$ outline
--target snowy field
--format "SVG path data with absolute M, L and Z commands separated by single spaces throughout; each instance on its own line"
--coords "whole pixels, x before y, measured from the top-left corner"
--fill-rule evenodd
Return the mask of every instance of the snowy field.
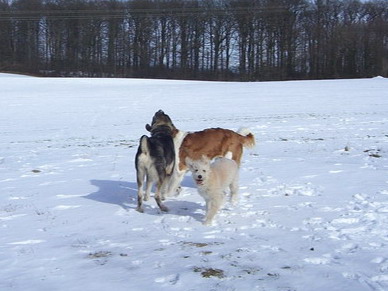
M 0 290 L 116 290 L 273 290 L 280 291 L 323 290 L 388 290 L 388 79 L 377 78 L 370 79 L 245 83 L 200 82 L 159 80 L 39 78 L 1 74 L 0 83 Z M 144 127 L 158 109 L 163 109 L 181 130 L 192 131 L 213 127 L 221 127 L 236 130 L 242 126 L 250 128 L 256 137 L 257 147 L 245 151 L 240 172 L 240 200 L 237 206 L 226 205 L 218 215 L 214 226 L 203 226 L 204 202 L 197 192 L 190 175 L 185 176 L 181 195 L 166 201 L 170 213 L 160 213 L 153 199 L 145 203 L 145 214 L 136 212 L 136 190 L 134 158 L 140 136 L 147 133 Z

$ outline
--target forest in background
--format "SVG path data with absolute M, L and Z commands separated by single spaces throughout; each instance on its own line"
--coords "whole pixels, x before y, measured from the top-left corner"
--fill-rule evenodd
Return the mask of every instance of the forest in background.
M 361 1 L 355 0 L 141 0 L 112 0 L 0 0 L 0 71 L 10 71 L 49 76 L 169 78 L 178 79 L 255 81 L 266 80 L 278 80 L 369 77 L 381 75 L 388 78 L 388 0 Z

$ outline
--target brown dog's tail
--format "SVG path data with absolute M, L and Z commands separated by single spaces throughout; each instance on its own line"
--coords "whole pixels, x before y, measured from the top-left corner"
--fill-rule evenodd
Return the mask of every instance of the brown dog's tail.
M 241 141 L 244 147 L 249 148 L 253 148 L 255 145 L 255 138 L 252 132 L 247 128 L 240 128 L 237 133 L 242 136 Z

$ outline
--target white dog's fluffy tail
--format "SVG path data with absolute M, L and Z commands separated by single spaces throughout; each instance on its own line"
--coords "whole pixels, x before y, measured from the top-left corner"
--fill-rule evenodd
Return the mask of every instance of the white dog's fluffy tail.
M 251 148 L 253 148 L 255 145 L 255 138 L 253 134 L 250 129 L 246 128 L 241 128 L 236 132 L 239 134 L 244 138 L 242 142 L 244 147 Z
M 237 132 L 237 133 L 241 135 L 246 136 L 249 134 L 252 134 L 251 130 L 248 128 L 244 127 L 240 127 Z

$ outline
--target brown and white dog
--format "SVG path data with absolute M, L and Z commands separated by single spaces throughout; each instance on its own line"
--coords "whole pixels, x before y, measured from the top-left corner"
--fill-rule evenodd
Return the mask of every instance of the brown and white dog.
M 227 157 L 233 159 L 239 167 L 240 165 L 244 147 L 251 148 L 255 145 L 255 139 L 253 134 L 247 129 L 242 129 L 237 132 L 228 129 L 218 128 L 211 128 L 195 132 L 185 132 L 177 129 L 171 122 L 170 126 L 174 129 L 172 134 L 174 142 L 176 158 L 175 159 L 175 168 L 166 191 L 167 196 L 176 192 L 185 174 L 188 170 L 188 166 L 186 162 L 186 158 L 193 160 L 200 160 L 203 156 L 210 160 L 219 157 Z M 151 125 L 147 125 L 146 130 L 151 131 L 159 122 L 159 120 L 154 118 Z

